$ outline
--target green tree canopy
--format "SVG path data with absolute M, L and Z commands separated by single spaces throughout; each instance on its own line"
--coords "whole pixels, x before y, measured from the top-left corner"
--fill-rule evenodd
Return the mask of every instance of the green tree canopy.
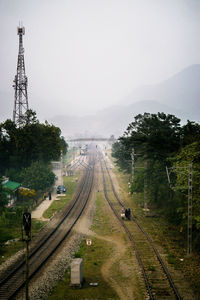
M 8 198 L 6 192 L 5 194 L 5 189 L 3 187 L 2 182 L 2 178 L 0 178 L 0 215 L 2 211 L 5 206 L 8 202 Z
M 180 119 L 179 119 L 172 115 L 167 115 L 163 113 L 152 114 L 148 113 L 144 113 L 143 115 L 140 114 L 136 116 L 134 121 L 130 123 L 126 131 L 122 137 L 120 137 L 118 142 L 113 145 L 112 155 L 115 157 L 117 162 L 121 169 L 128 171 L 130 170 L 131 162 L 131 154 L 132 148 L 134 148 L 135 156 L 135 162 L 140 161 L 140 167 L 144 166 L 143 175 L 143 180 L 141 175 L 137 178 L 139 171 L 135 173 L 135 181 L 132 187 L 132 192 L 136 187 L 142 189 L 137 184 L 144 182 L 144 177 L 148 185 L 149 200 L 157 204 L 162 205 L 165 203 L 165 197 L 163 197 L 163 189 L 166 196 L 169 193 L 167 183 L 167 178 L 165 168 L 168 157 L 177 151 L 180 145 Z
M 55 175 L 47 165 L 42 164 L 39 162 L 33 162 L 30 167 L 25 168 L 21 171 L 20 176 L 21 181 L 22 185 L 28 188 L 36 190 L 36 191 L 41 190 L 43 191 L 51 187 L 54 182 L 55 178 Z
M 140 153 L 144 158 L 148 159 L 161 160 L 165 160 L 168 155 L 174 152 L 179 148 L 180 138 L 180 120 L 173 115 L 167 115 L 163 113 L 159 113 L 155 114 L 145 113 L 142 115 L 140 114 L 135 117 L 135 121 L 129 124 L 127 130 L 122 138 L 119 138 L 122 142 L 128 138 L 128 143 Z
M 65 154 L 68 146 L 64 139 L 61 135 L 61 130 L 57 127 L 46 122 L 43 124 L 37 120 L 35 112 L 34 113 L 30 109 L 27 113 L 27 119 L 25 124 L 22 128 L 17 128 L 14 122 L 8 120 L 0 124 L 0 171 L 3 175 L 6 169 L 14 168 L 15 170 L 30 166 L 31 163 L 35 161 L 40 161 L 43 163 L 47 163 L 52 160 L 56 160 L 60 158 L 61 149 Z
M 183 193 L 185 201 L 184 207 L 188 207 L 187 206 L 188 182 L 189 166 L 192 165 L 192 187 L 193 209 L 193 217 L 195 224 L 196 228 L 200 230 L 200 140 L 184 147 L 181 150 L 175 157 L 174 170 L 177 180 L 176 179 L 175 189 Z M 184 220 L 187 212 L 184 208 L 182 216 Z

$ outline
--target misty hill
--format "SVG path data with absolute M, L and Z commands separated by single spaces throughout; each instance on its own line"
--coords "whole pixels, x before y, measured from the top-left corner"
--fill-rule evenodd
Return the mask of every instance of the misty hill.
M 117 137 L 123 134 L 129 124 L 137 114 L 147 112 L 152 113 L 163 112 L 173 114 L 181 119 L 183 123 L 188 119 L 192 121 L 200 122 L 200 65 L 192 65 L 173 76 L 167 80 L 155 85 L 146 85 L 133 90 L 131 94 L 124 98 L 118 105 L 107 108 L 96 113 L 97 114 L 82 117 L 63 115 L 54 117 L 47 121 L 60 127 L 63 135 L 67 137 L 72 136 L 82 137 L 87 136 L 98 136 L 96 137 L 104 136 L 109 137 L 112 133 Z M 8 118 L 8 111 L 9 113 L 9 118 L 12 118 L 13 102 L 13 95 L 6 93 L 0 91 L 0 105 L 1 103 L 0 122 Z
M 143 86 L 133 90 L 133 91 L 128 97 L 124 98 L 122 103 L 130 104 L 137 101 L 146 100 L 153 100 L 158 102 L 169 106 L 179 110 L 183 112 L 183 118 L 192 118 L 199 122 L 200 118 L 199 116 L 200 114 L 200 65 L 198 64 L 187 67 L 183 70 L 170 78 L 158 84 L 154 85 L 149 85 Z
M 111 134 L 113 134 L 117 137 L 123 134 L 130 122 L 132 122 L 137 114 L 146 112 L 153 113 L 162 112 L 174 114 L 177 116 L 181 114 L 181 112 L 165 105 L 159 103 L 155 101 L 142 101 L 126 106 L 113 106 L 98 112 L 96 115 L 86 116 L 82 117 L 62 116 L 56 116 L 49 121 L 63 129 L 62 130 L 63 135 L 67 137 L 71 136 L 80 137 L 110 137 Z
M 123 134 L 129 124 L 137 114 L 147 112 L 152 113 L 163 112 L 167 114 L 173 114 L 181 119 L 182 123 L 184 123 L 188 120 L 199 122 L 200 118 L 200 105 L 199 101 L 200 93 L 200 65 L 193 65 L 183 70 L 167 80 L 155 85 L 149 85 L 134 89 L 132 93 L 121 101 L 119 105 L 110 107 L 100 111 L 95 115 L 82 117 L 58 116 L 51 119 L 52 122 L 61 128 L 64 136 L 104 136 L 109 137 L 112 133 L 117 137 Z

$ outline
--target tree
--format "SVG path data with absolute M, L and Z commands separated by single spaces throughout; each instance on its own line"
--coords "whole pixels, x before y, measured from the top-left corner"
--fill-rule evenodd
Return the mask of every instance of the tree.
M 200 139 L 200 125 L 198 123 L 192 122 L 188 120 L 186 125 L 184 125 L 181 129 L 181 146 L 185 146 L 191 144 L 196 141 L 199 141 Z
M 136 116 L 134 121 L 129 125 L 123 136 L 119 138 L 118 144 L 114 143 L 112 152 L 114 157 L 115 157 L 120 168 L 126 171 L 130 170 L 127 166 L 128 161 L 127 158 L 129 155 L 129 167 L 130 165 L 130 159 L 131 149 L 134 148 L 136 154 L 140 154 L 140 166 L 145 164 L 145 175 L 148 185 L 148 192 L 150 201 L 155 203 L 160 206 L 165 205 L 166 201 L 166 197 L 163 197 L 163 190 L 165 195 L 169 195 L 169 190 L 167 184 L 167 180 L 165 168 L 168 157 L 174 153 L 179 149 L 180 141 L 180 119 L 179 119 L 172 115 L 167 115 L 163 113 L 152 114 L 148 113 L 144 113 L 143 115 L 140 114 Z M 132 188 L 133 192 L 137 184 L 133 184 Z M 135 161 L 137 165 L 138 156 L 135 156 Z M 135 180 L 138 180 L 136 173 Z
M 12 157 L 16 155 L 15 150 L 16 147 L 15 146 L 16 142 L 15 141 L 17 137 L 17 130 L 16 126 L 14 122 L 10 120 L 8 120 L 3 123 L 0 124 L 0 172 L 3 176 L 4 175 L 5 169 L 9 167 L 10 161 L 10 157 Z
M 19 196 L 20 200 L 24 201 L 24 200 L 28 199 L 32 199 L 34 198 L 36 194 L 35 190 L 21 187 L 19 190 Z
M 5 206 L 8 204 L 8 199 L 5 188 L 3 188 L 2 182 L 2 178 L 0 178 L 0 213 L 1 215 L 2 211 L 4 211 Z
M 60 158 L 61 149 L 65 155 L 68 146 L 64 139 L 61 135 L 61 130 L 57 127 L 46 122 L 43 124 L 37 120 L 36 113 L 31 110 L 28 110 L 26 116 L 26 121 L 24 127 L 17 128 L 14 122 L 10 120 L 4 121 L 6 122 L 0 124 L 0 172 L 5 175 L 5 170 L 12 168 L 16 170 L 19 170 L 25 167 L 29 167 L 32 162 L 37 161 L 48 164 L 52 160 L 56 160 Z
M 179 119 L 172 115 L 167 115 L 163 113 L 152 114 L 148 113 L 144 113 L 143 115 L 140 114 L 135 117 L 135 121 L 130 124 L 129 125 L 124 135 L 124 138 L 129 137 L 129 143 L 144 156 L 144 159 L 165 160 L 168 155 L 174 152 L 179 148 L 180 138 L 180 119 Z
M 196 244 L 200 243 L 200 238 L 198 238 L 200 231 L 200 143 L 199 141 L 183 147 L 180 151 L 176 156 L 174 166 L 174 170 L 176 174 L 177 180 L 175 185 L 175 189 L 181 192 L 183 196 L 183 201 L 178 208 L 178 210 L 182 216 L 182 224 L 186 226 L 187 214 L 187 204 L 188 180 L 189 164 L 192 164 L 192 188 L 193 210 L 193 224 L 196 231 Z
M 40 123 L 39 122 L 37 118 L 36 112 L 30 109 L 29 108 L 26 112 L 25 117 L 25 124 L 28 125 Z
M 120 167 L 120 170 L 128 172 L 130 172 L 131 168 L 131 163 L 130 165 L 131 158 L 130 151 L 127 146 L 127 144 L 125 144 L 125 139 L 122 144 L 122 141 L 117 141 L 117 142 L 113 144 L 112 149 L 112 155 L 116 160 L 117 165 Z
M 28 188 L 37 191 L 39 190 L 44 191 L 50 188 L 54 182 L 55 178 L 55 175 L 47 165 L 42 164 L 39 162 L 33 162 L 30 167 L 26 168 L 23 169 L 20 175 L 22 184 L 23 186 Z

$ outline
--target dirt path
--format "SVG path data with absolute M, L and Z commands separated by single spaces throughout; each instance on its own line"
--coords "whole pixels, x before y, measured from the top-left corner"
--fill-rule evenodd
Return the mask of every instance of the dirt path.
M 104 240 L 113 244 L 114 246 L 113 248 L 114 250 L 111 257 L 104 263 L 101 269 L 102 274 L 104 278 L 107 282 L 111 284 L 112 288 L 116 291 L 120 299 L 133 299 L 132 296 L 133 292 L 129 285 L 125 286 L 121 286 L 118 281 L 114 278 L 112 270 L 112 266 L 116 263 L 120 265 L 120 260 L 124 255 L 127 249 L 127 246 L 121 241 L 113 240 L 113 237 L 105 237 L 99 236 L 97 235 L 96 237 Z M 121 267 L 121 269 L 122 273 L 126 274 L 127 270 L 125 270 L 125 266 L 122 262 Z
M 129 300 L 127 299 L 134 300 L 133 295 L 134 289 L 133 285 L 130 285 L 128 281 L 124 286 L 124 284 L 120 284 L 116 278 L 115 277 L 112 270 L 113 265 L 117 264 L 119 267 L 124 277 L 126 277 L 130 275 L 131 271 L 129 266 L 124 263 L 124 257 L 128 247 L 126 243 L 120 238 L 116 236 L 117 237 L 109 236 L 102 236 L 97 234 L 93 231 L 88 228 L 91 226 L 88 226 L 90 222 L 88 218 L 85 215 L 81 222 L 80 221 L 80 226 L 77 226 L 76 229 L 79 232 L 85 235 L 92 236 L 110 243 L 113 245 L 113 249 L 112 256 L 107 259 L 103 265 L 101 269 L 101 272 L 105 281 L 107 281 L 117 293 L 120 299 L 125 300 Z
M 141 291 L 141 289 L 145 290 L 143 278 L 140 270 L 134 253 L 127 238 L 125 238 L 124 233 L 119 222 L 114 215 L 109 206 L 105 198 L 104 197 L 105 204 L 103 213 L 108 214 L 110 217 L 111 230 L 110 235 L 103 236 L 91 231 L 90 230 L 90 234 L 97 238 L 103 240 L 112 244 L 112 253 L 110 257 L 105 261 L 101 268 L 101 272 L 104 278 L 112 287 L 116 292 L 119 298 L 120 299 L 125 300 L 144 299 L 144 295 Z M 99 173 L 97 189 L 103 193 L 103 186 L 101 172 L 99 167 L 98 175 Z M 122 192 L 119 186 L 118 180 L 111 170 L 111 175 L 113 179 L 114 176 L 114 183 L 118 192 Z M 112 164 L 110 163 L 109 168 L 113 168 Z

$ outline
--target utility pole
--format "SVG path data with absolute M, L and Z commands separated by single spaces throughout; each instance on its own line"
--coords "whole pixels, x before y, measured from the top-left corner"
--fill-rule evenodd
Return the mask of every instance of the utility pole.
M 22 240 L 26 242 L 26 300 L 29 300 L 29 243 L 31 239 L 31 214 L 28 212 L 24 212 L 23 215 L 23 219 L 22 236 Z
M 188 230 L 187 234 L 188 238 L 188 241 L 187 246 L 188 244 L 187 250 L 187 254 L 190 255 L 192 254 L 192 164 L 189 164 L 188 169 Z
M 147 209 L 147 161 L 145 161 L 144 164 L 144 208 Z
M 19 49 L 17 65 L 17 74 L 16 74 L 13 82 L 14 82 L 13 86 L 15 90 L 15 95 L 13 115 L 13 120 L 18 127 L 22 127 L 25 123 L 25 119 L 26 113 L 28 109 L 28 105 L 27 84 L 27 78 L 25 72 L 24 52 L 23 43 L 23 35 L 25 35 L 25 28 L 19 25 L 17 29 L 17 33 L 19 36 Z
M 190 255 L 192 254 L 192 164 L 189 164 L 188 167 L 175 167 L 178 169 L 187 169 L 188 171 L 188 212 L 187 229 L 187 254 Z M 166 168 L 167 176 L 170 188 L 173 189 L 172 184 L 171 186 L 170 175 L 171 171 L 176 168 L 168 168 L 171 169 L 170 173 L 166 165 Z
M 144 167 L 136 167 L 136 168 L 140 168 L 145 169 L 144 176 L 144 207 L 146 210 L 147 206 L 147 161 L 144 162 Z M 134 150 L 134 148 L 132 148 L 131 155 L 131 178 L 133 182 L 135 174 L 135 156 L 138 156 L 142 154 L 136 154 Z
M 131 157 L 131 163 L 132 161 L 131 170 L 131 176 L 132 182 L 134 178 L 134 174 L 135 162 L 135 155 L 134 148 L 132 148 Z
M 60 164 L 61 168 L 61 181 L 63 181 L 63 151 L 61 150 L 60 160 L 61 160 Z

